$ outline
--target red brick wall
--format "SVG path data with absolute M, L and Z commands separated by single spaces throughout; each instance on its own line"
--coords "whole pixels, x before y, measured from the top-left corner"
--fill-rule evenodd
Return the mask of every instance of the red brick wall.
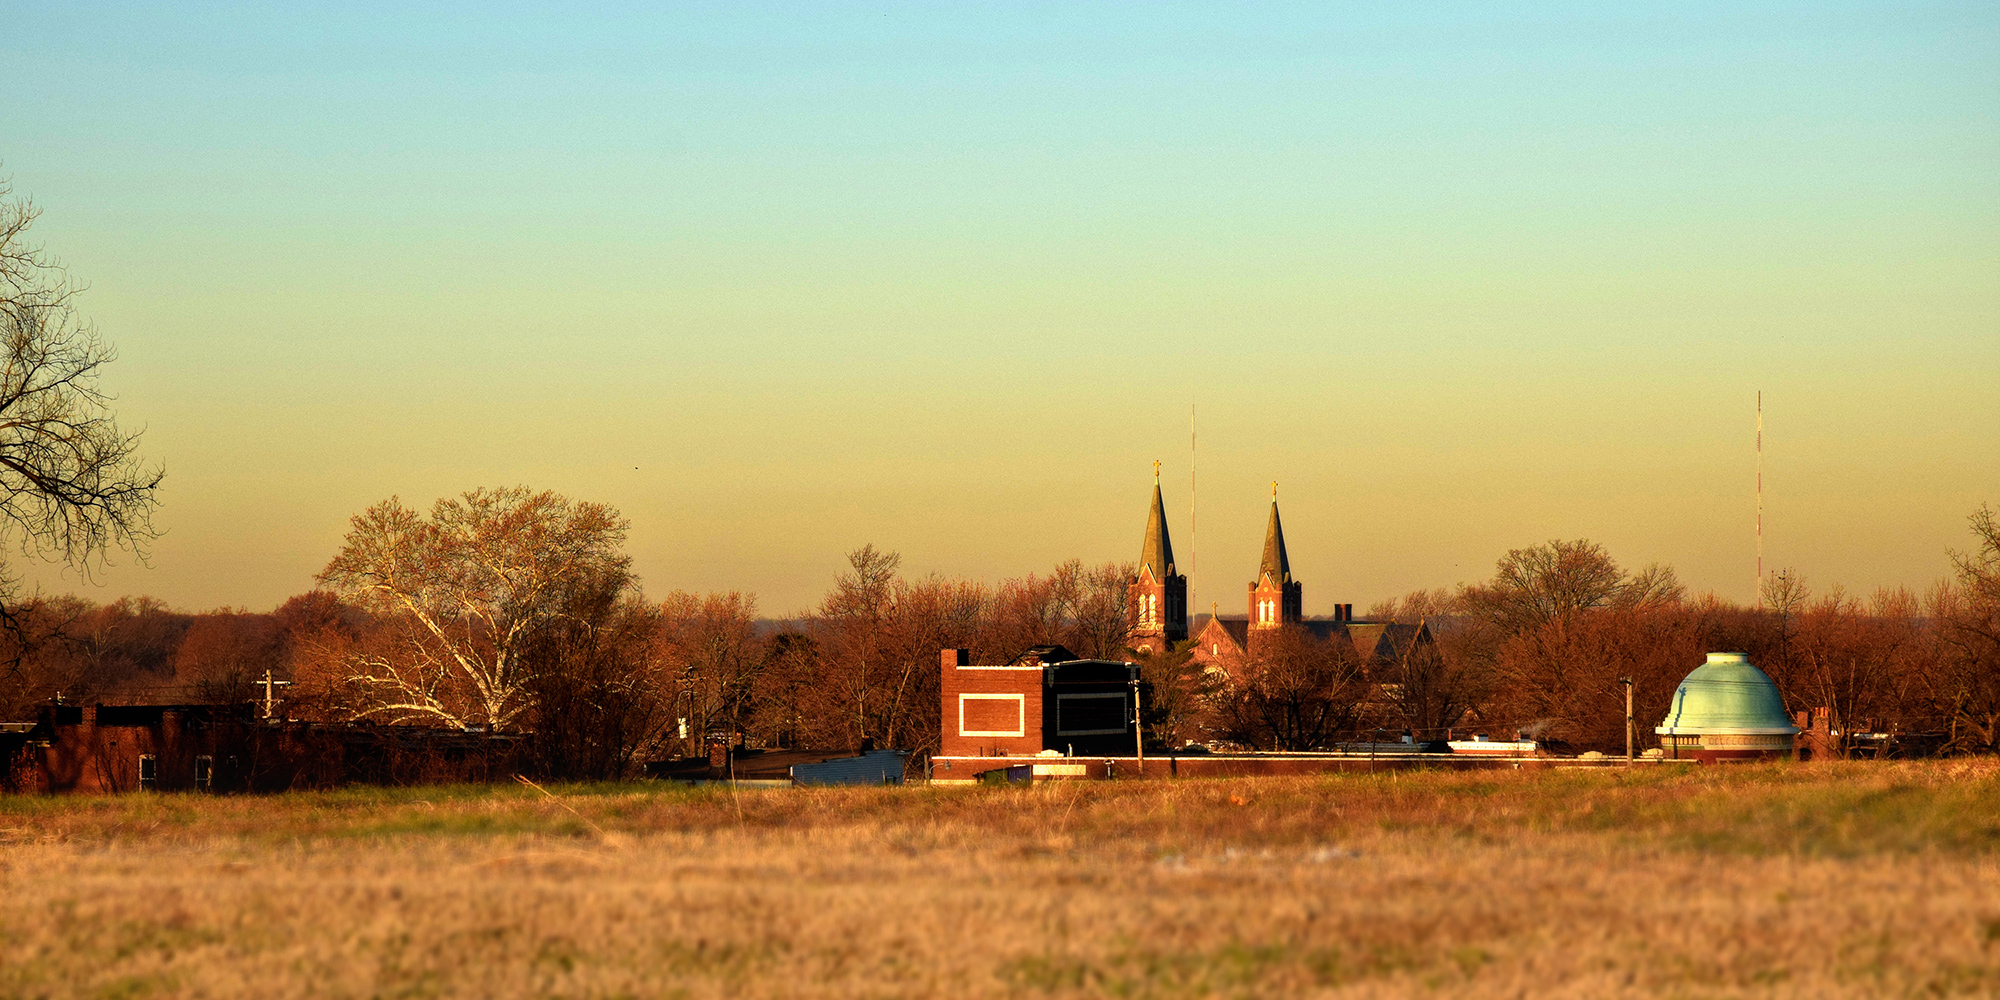
M 963 650 L 945 650 L 941 658 L 941 756 L 1030 756 L 1043 749 L 1043 725 L 1042 667 L 971 666 Z
M 1132 648 L 1143 653 L 1165 649 L 1165 618 L 1169 609 L 1165 585 L 1153 580 L 1149 573 L 1142 572 L 1128 587 L 1127 622 L 1132 631 Z M 1143 604 L 1146 597 L 1151 597 L 1158 612 L 1155 621 L 1149 625 L 1144 621 Z
M 1239 676 L 1244 652 L 1219 621 L 1212 617 L 1196 636 L 1196 646 L 1193 658 L 1196 662 L 1221 669 L 1233 677 Z
M 177 713 L 171 713 L 174 731 L 163 733 L 146 726 L 97 726 L 97 706 L 83 707 L 83 725 L 56 727 L 52 744 L 32 750 L 25 781 L 37 791 L 70 791 L 84 793 L 111 793 L 138 790 L 141 755 L 154 755 L 162 777 L 170 775 L 179 738 Z

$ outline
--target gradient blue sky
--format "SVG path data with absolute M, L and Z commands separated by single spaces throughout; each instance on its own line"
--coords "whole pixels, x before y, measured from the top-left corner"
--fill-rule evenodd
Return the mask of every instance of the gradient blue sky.
M 1180 557 L 1188 560 L 1188 406 L 1202 414 L 1197 607 L 1239 611 L 1260 543 L 1269 481 L 1277 479 L 1308 612 L 1483 577 L 1504 550 L 1558 536 L 1595 538 L 1626 563 L 1671 562 L 1694 589 L 1751 596 L 1752 396 L 1766 392 L 1767 561 L 1858 592 L 1937 579 L 1974 506 L 2000 500 L 2000 8 L 1990 4 L 681 6 L 673 8 L 114 7 L 26 4 L 12 7 L 0 43 L 0 164 L 46 212 L 36 232 L 91 288 L 82 306 L 122 352 L 108 383 L 168 474 L 151 568 L 120 563 L 94 582 L 16 558 L 28 582 L 99 598 L 150 592 L 180 607 L 269 606 L 310 586 L 356 511 L 393 493 L 418 503 L 476 486 L 525 483 L 615 504 L 633 520 L 630 547 L 649 591 L 752 589 L 770 614 L 805 609 L 861 543 L 902 551 L 907 570 L 995 578 L 1138 554 L 1153 459 L 1162 459 Z

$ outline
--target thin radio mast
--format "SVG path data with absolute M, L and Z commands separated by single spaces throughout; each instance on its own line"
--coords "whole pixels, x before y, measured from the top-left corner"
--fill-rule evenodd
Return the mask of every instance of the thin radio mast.
M 1195 400 L 1190 401 L 1190 445 L 1191 451 L 1190 474 L 1190 489 L 1189 563 L 1188 609 L 1199 606 L 1193 602 L 1198 570 L 1198 562 L 1196 542 L 1196 522 L 1198 511 L 1198 495 L 1196 491 L 1196 477 L 1198 458 L 1196 412 Z M 1193 618 L 1190 610 L 1189 619 Z
M 1753 598 L 1761 603 L 1762 597 L 1763 563 L 1762 528 L 1762 422 L 1761 389 L 1756 394 L 1756 434 L 1755 438 L 1756 454 L 1756 588 Z

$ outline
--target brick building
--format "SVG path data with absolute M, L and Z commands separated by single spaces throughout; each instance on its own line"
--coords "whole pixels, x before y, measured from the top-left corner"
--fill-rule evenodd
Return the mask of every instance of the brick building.
M 943 649 L 940 660 L 941 737 L 937 760 L 966 779 L 985 769 L 1007 766 L 1005 759 L 1042 755 L 1127 756 L 1135 754 L 1134 697 L 1144 697 L 1137 664 L 1117 661 L 1078 658 L 1061 646 L 1042 646 L 1028 650 L 1007 664 L 981 665 L 971 663 L 968 649 Z
M 44 705 L 33 723 L 0 723 L 0 789 L 23 792 L 103 794 L 136 791 L 270 791 L 360 783 L 399 784 L 493 779 L 513 772 L 517 737 L 420 727 L 356 723 L 331 726 L 262 718 L 253 703 L 146 705 Z

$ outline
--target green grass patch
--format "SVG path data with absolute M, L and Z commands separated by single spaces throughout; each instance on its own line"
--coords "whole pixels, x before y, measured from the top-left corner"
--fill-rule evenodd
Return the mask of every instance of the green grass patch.
M 1896 763 L 1787 764 L 1326 775 L 1322 777 L 1043 784 L 1025 788 L 938 787 L 735 790 L 644 782 L 550 785 L 545 792 L 511 784 L 348 789 L 255 796 L 133 794 L 102 797 L 0 796 L 0 843 L 46 840 L 118 843 L 236 839 L 252 844 L 415 838 L 596 837 L 599 830 L 618 834 L 784 832 L 851 826 L 876 827 L 902 851 L 944 848 L 1004 832 L 1057 854 L 1080 849 L 1195 855 L 1221 844 L 1243 848 L 1307 848 L 1384 834 L 1510 842 L 1525 836 L 1576 835 L 1644 848 L 1709 853 L 1846 857 L 1885 853 L 2000 853 L 2000 761 L 1935 761 Z

